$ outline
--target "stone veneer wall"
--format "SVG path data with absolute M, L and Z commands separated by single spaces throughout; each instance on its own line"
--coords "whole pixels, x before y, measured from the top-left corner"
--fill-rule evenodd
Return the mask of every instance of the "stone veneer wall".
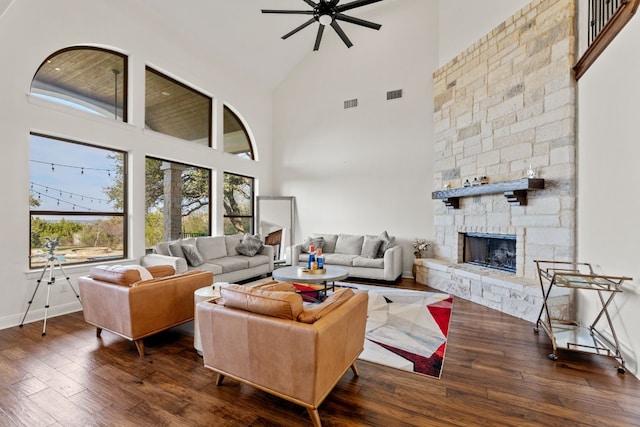
M 575 260 L 576 97 L 576 83 L 571 70 L 575 60 L 575 0 L 535 0 L 434 73 L 435 100 L 434 181 L 435 189 L 460 187 L 466 179 L 487 176 L 492 183 L 524 178 L 530 163 L 545 183 L 545 190 L 529 191 L 527 206 L 510 206 L 502 194 L 460 198 L 460 209 L 452 209 L 439 202 L 435 205 L 435 244 L 432 277 L 437 277 L 438 286 L 447 291 L 465 289 L 458 293 L 491 306 L 499 306 L 493 299 L 513 298 L 513 288 L 530 285 L 517 299 L 529 299 L 538 308 L 516 309 L 526 319 L 540 307 L 540 300 L 533 297 L 540 294 L 534 260 Z M 517 270 L 515 276 L 461 265 L 461 233 L 472 232 L 516 235 Z M 484 302 L 478 290 L 469 290 L 469 271 L 488 282 L 493 277 L 508 285 Z M 428 278 L 428 271 L 419 272 L 428 284 L 434 286 L 435 281 Z M 426 269 L 429 259 L 417 264 Z

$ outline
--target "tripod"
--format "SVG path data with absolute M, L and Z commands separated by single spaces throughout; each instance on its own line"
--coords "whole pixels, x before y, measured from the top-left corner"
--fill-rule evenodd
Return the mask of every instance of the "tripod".
M 80 297 L 72 285 L 68 277 L 64 271 L 60 262 L 54 254 L 55 249 L 59 243 L 59 239 L 53 240 L 46 238 L 47 242 L 45 245 L 49 250 L 49 254 L 46 265 L 45 265 L 39 278 L 35 289 L 31 298 L 28 302 L 28 306 L 25 312 L 19 327 L 23 327 L 23 325 L 32 303 L 44 276 L 48 270 L 47 293 L 45 307 L 45 311 L 42 336 L 46 336 L 46 326 L 49 304 L 50 290 L 52 285 L 55 284 L 56 278 L 54 273 L 54 269 L 57 268 L 62 272 L 69 286 L 74 293 L 79 302 L 81 303 Z

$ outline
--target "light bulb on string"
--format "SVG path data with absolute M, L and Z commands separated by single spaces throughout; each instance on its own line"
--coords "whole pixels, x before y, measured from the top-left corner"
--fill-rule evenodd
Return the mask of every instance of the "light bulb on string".
M 81 170 L 81 174 L 84 174 L 84 169 L 82 166 Z
M 51 163 L 51 168 L 52 172 L 55 172 L 55 168 L 53 163 Z

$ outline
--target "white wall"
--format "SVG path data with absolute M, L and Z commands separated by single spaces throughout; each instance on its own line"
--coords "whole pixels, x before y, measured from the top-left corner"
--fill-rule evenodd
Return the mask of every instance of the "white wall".
M 594 263 L 600 273 L 629 276 L 635 278 L 625 286 L 624 293 L 615 297 L 611 310 L 614 315 L 616 331 L 624 346 L 630 369 L 638 375 L 637 361 L 640 357 L 640 330 L 637 326 L 640 322 L 640 288 L 640 264 L 638 260 L 640 197 L 639 185 L 640 181 L 640 135 L 637 125 L 640 114 L 640 81 L 637 77 L 640 73 L 640 18 L 635 16 L 579 80 L 578 173 L 578 256 L 580 261 Z M 596 295 L 582 293 L 579 302 L 580 318 L 585 326 L 593 321 L 597 312 Z
M 342 27 L 355 45 L 348 50 L 330 27 L 326 32 L 319 51 L 310 53 L 274 92 L 274 189 L 278 189 L 279 195 L 292 195 L 297 197 L 298 228 L 296 239 L 299 243 L 312 232 L 378 234 L 385 230 L 399 238 L 405 246 L 405 274 L 409 275 L 413 256 L 410 244 L 416 237 L 433 238 L 431 193 L 432 189 L 433 93 L 431 76 L 437 65 L 437 1 L 403 0 L 388 5 L 384 4 L 371 13 L 357 16 L 382 24 L 380 32 L 347 24 Z M 386 91 L 403 88 L 404 98 L 386 101 Z M 343 110 L 343 101 L 358 97 L 358 108 Z
M 438 65 L 443 65 L 468 48 L 480 38 L 530 2 L 529 0 L 481 0 L 438 0 L 439 28 L 438 38 L 439 42 L 439 50 Z
M 3 164 L 0 173 L 2 183 L 3 218 L 0 224 L 3 241 L 0 252 L 0 328 L 19 324 L 40 272 L 28 272 L 29 236 L 29 132 L 34 131 L 127 151 L 130 155 L 130 257 L 136 261 L 144 253 L 144 157 L 148 155 L 213 169 L 215 194 L 222 194 L 222 172 L 227 171 L 256 177 L 263 192 L 270 193 L 272 104 L 271 90 L 245 77 L 242 70 L 236 70 L 172 29 L 171 23 L 159 21 L 152 10 L 138 3 L 122 0 L 61 0 L 54 2 L 27 0 L 14 2 L 0 18 L 0 62 L 2 66 L 0 84 L 0 130 Z M 31 80 L 38 67 L 47 56 L 61 48 L 79 44 L 98 45 L 123 52 L 129 56 L 129 123 L 125 124 L 89 115 L 28 96 Z M 222 140 L 222 103 L 228 103 L 242 115 L 256 141 L 259 162 L 253 162 L 201 146 L 144 130 L 144 65 L 151 65 L 214 97 L 216 139 Z M 72 292 L 59 292 L 67 285 L 60 276 L 57 283 L 51 291 L 49 316 L 80 308 Z M 43 281 L 30 311 L 36 317 L 43 315 L 46 287 Z M 222 197 L 215 197 L 214 232 L 222 232 Z M 65 272 L 71 276 L 74 286 L 76 275 L 87 273 L 87 267 L 66 267 Z

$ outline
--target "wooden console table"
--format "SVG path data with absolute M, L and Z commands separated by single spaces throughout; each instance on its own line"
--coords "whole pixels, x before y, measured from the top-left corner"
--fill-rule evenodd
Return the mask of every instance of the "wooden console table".
M 503 193 L 509 204 L 519 206 L 527 204 L 527 192 L 530 190 L 539 190 L 545 188 L 544 179 L 536 178 L 525 178 L 516 180 L 476 185 L 445 190 L 436 191 L 432 193 L 432 199 L 441 199 L 448 208 L 459 209 L 459 199 L 465 197 L 470 197 L 482 195 Z

